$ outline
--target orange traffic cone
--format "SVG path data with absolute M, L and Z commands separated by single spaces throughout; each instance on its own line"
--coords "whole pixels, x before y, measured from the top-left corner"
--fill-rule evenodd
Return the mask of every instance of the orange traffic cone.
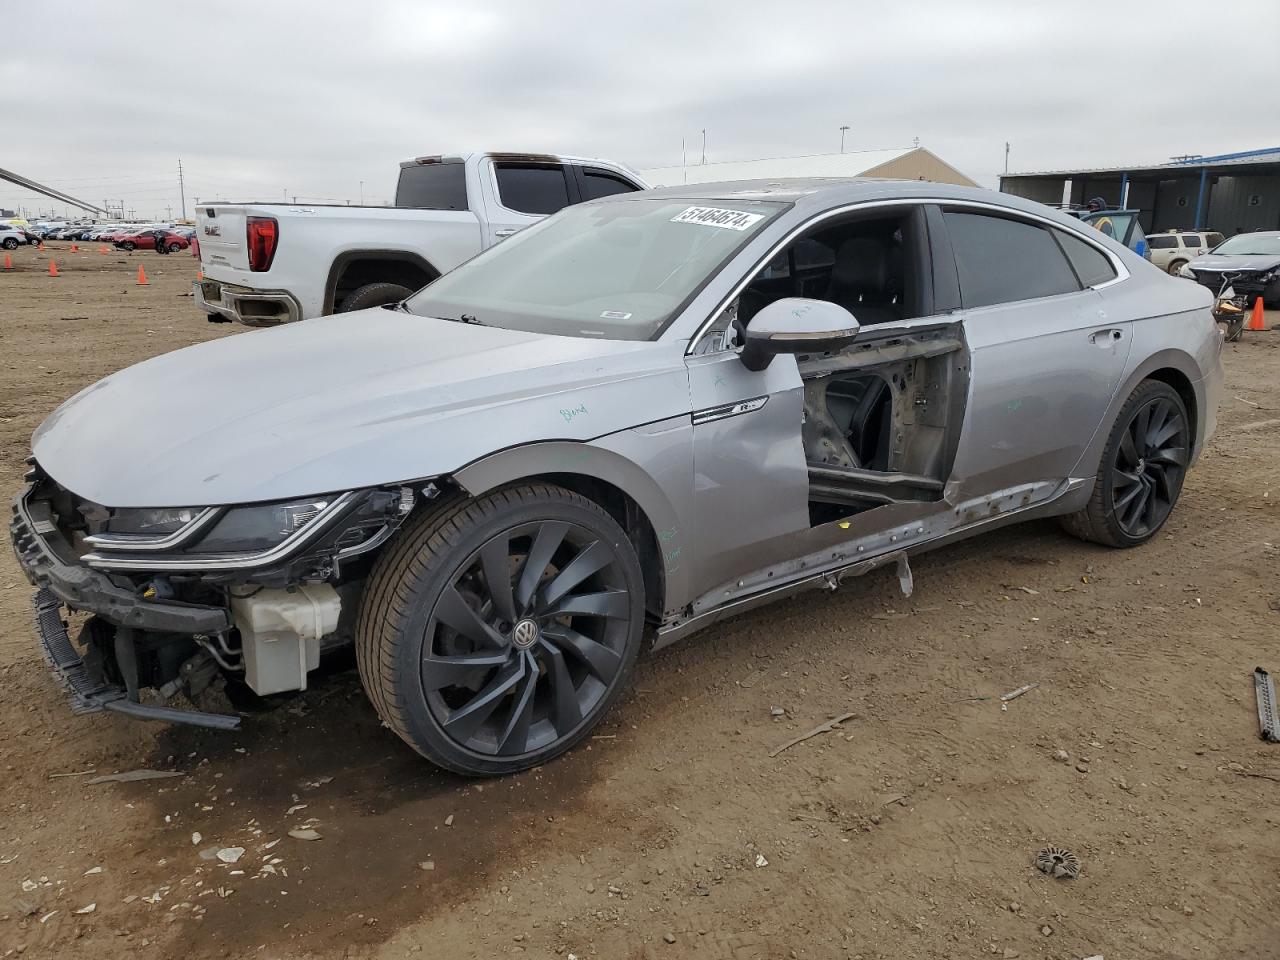
M 109 251 L 105 245 L 101 245 L 98 251 L 100 255 L 107 255 Z
M 54 277 L 58 277 L 59 273 L 55 261 L 51 258 L 49 262 L 49 276 Z
M 11 255 L 7 253 L 4 256 L 4 264 L 3 266 L 6 271 L 12 269 Z
M 201 282 L 204 278 L 203 274 L 202 269 L 198 268 L 197 273 L 197 280 Z
M 70 248 L 70 252 L 79 252 L 77 244 L 73 243 Z
M 1245 329 L 1253 331 L 1263 331 L 1267 330 L 1264 318 L 1264 304 L 1263 297 L 1259 296 L 1255 301 L 1252 313 Z
M 144 267 L 140 264 L 138 269 L 136 281 L 137 285 L 150 285 L 145 273 Z

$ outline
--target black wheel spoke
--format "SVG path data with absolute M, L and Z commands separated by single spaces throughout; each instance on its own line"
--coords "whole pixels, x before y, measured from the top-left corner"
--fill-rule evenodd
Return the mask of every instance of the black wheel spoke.
M 446 732 L 463 743 L 469 740 L 484 723 L 496 710 L 506 696 L 528 673 L 526 658 L 520 656 L 509 661 L 484 688 L 466 703 L 450 713 L 442 725 Z
M 1173 446 L 1155 450 L 1147 458 L 1149 463 L 1158 464 L 1165 464 L 1180 467 L 1185 466 L 1187 461 L 1187 454 L 1184 446 Z
M 1165 422 L 1150 435 L 1149 442 L 1150 449 L 1157 449 L 1161 447 L 1171 439 L 1180 434 L 1182 429 L 1180 421 L 1175 412 L 1172 416 L 1168 416 Z
M 572 594 L 542 612 L 544 616 L 575 615 L 584 615 L 620 619 L 626 619 L 630 612 L 630 598 L 626 591 L 612 590 L 586 594 Z
M 1157 468 L 1152 471 L 1155 487 L 1155 492 L 1162 502 L 1171 506 L 1174 498 L 1174 492 L 1168 469 L 1164 468 Z
M 484 576 L 496 613 L 508 623 L 514 623 L 517 617 L 512 586 L 508 536 L 504 534 L 494 538 L 481 549 L 481 559 Z
M 1122 516 L 1122 523 L 1132 530 L 1143 515 L 1150 493 L 1150 486 L 1144 481 L 1137 486 L 1137 494 L 1128 506 L 1127 517 Z
M 470 606 L 454 586 L 450 585 L 442 592 L 435 609 L 435 617 L 476 644 L 487 647 L 500 648 L 506 645 L 504 638 L 480 617 L 479 613 Z
M 539 677 L 538 671 L 528 659 L 529 656 L 526 652 L 526 675 L 515 697 L 507 722 L 498 739 L 498 753 L 505 755 L 523 753 L 527 746 L 530 727 L 532 721 L 536 690 Z
M 611 680 L 621 666 L 622 656 L 605 645 L 594 640 L 571 628 L 556 624 L 543 628 L 543 635 L 546 640 L 578 658 L 594 676 L 605 682 Z
M 454 656 L 443 656 L 429 655 L 424 657 L 421 669 L 422 682 L 425 690 L 437 690 L 452 686 L 462 686 L 481 678 L 485 671 L 502 666 L 511 658 L 507 650 L 495 653 L 489 653 Z
M 1113 487 L 1116 489 L 1126 488 L 1132 485 L 1140 482 L 1139 475 L 1122 470 L 1117 467 Z
M 1122 432 L 1120 446 L 1120 453 L 1126 466 L 1133 467 L 1139 459 L 1139 454 L 1133 438 L 1132 425 Z
M 552 697 L 551 710 L 552 723 L 561 736 L 569 734 L 583 719 L 577 695 L 568 667 L 561 652 L 547 644 L 543 649 L 547 670 L 547 679 Z
M 541 524 L 535 536 L 519 580 L 515 596 L 516 606 L 521 612 L 527 611 L 543 574 L 568 531 L 568 524 L 560 521 L 548 521 Z
M 611 563 L 613 559 L 613 553 L 608 545 L 599 541 L 595 541 L 585 548 L 557 573 L 544 589 L 539 599 L 543 607 L 554 604 L 576 586 Z
M 1147 421 L 1142 433 L 1142 439 L 1147 449 L 1157 445 L 1155 436 L 1165 424 L 1172 409 L 1171 405 L 1165 400 L 1159 400 L 1149 406 L 1147 413 Z
M 1137 482 L 1126 490 L 1123 496 L 1113 500 L 1113 508 L 1117 514 L 1120 514 L 1136 500 L 1141 496 L 1143 490 L 1143 486 L 1141 482 Z

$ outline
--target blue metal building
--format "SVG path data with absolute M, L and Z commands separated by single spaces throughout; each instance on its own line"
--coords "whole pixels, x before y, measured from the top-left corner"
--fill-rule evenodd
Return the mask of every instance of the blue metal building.
M 1209 156 L 1190 156 L 1152 165 L 1007 174 L 1001 177 L 1001 191 L 1055 205 L 1066 201 L 1079 204 L 1100 196 L 1110 205 L 1138 209 L 1146 232 L 1161 232 L 1172 229 L 1212 229 L 1228 235 L 1260 229 L 1280 230 L 1280 147 Z

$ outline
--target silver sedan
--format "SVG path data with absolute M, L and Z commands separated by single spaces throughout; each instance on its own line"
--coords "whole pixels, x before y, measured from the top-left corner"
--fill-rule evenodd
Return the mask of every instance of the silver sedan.
M 763 603 L 891 566 L 909 592 L 911 555 L 1030 517 L 1059 516 L 1070 533 L 1114 547 L 1136 547 L 1157 534 L 1175 506 L 1186 472 L 1212 436 L 1223 375 L 1209 291 L 1170 277 L 1096 231 L 1034 203 L 986 191 L 914 182 L 784 181 L 702 185 L 621 195 L 569 208 L 485 252 L 401 303 L 213 341 L 148 361 L 92 386 L 60 407 L 36 433 L 29 484 L 14 504 L 13 543 L 37 594 L 41 639 L 79 709 L 228 727 L 240 718 L 169 707 L 164 696 L 200 698 L 211 685 L 249 699 L 302 688 L 327 651 L 354 644 L 362 682 L 384 723 L 424 757 L 457 772 L 492 775 L 541 764 L 584 738 L 623 689 L 638 655 Z M 64 607 L 92 614 L 75 642 L 66 635 Z

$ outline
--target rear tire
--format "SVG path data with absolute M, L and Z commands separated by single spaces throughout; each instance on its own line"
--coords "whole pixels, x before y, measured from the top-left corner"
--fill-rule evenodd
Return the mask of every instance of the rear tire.
M 168 251 L 171 253 L 177 253 L 182 249 L 182 245 L 176 242 L 173 242 L 168 245 Z
M 1158 532 L 1176 505 L 1190 457 L 1190 426 L 1186 408 L 1179 394 L 1166 383 L 1148 379 L 1139 384 L 1119 412 L 1104 449 L 1091 498 L 1085 509 L 1060 519 L 1065 530 L 1078 538 L 1117 548 L 1129 548 L 1146 542 Z
M 565 752 L 589 734 L 626 685 L 641 645 L 644 614 L 643 576 L 635 551 L 623 530 L 600 506 L 576 493 L 545 483 L 507 486 L 480 498 L 459 500 L 411 520 L 378 559 L 366 585 L 356 628 L 357 663 L 362 683 L 381 720 L 416 751 L 442 768 L 466 775 L 494 776 L 538 766 Z
M 120 244 L 121 249 L 125 250 L 127 252 L 131 252 L 135 249 L 136 245 L 131 241 L 127 241 Z
M 388 282 L 377 282 L 362 286 L 349 293 L 336 312 L 340 313 L 397 303 L 409 297 L 414 291 L 402 285 Z

